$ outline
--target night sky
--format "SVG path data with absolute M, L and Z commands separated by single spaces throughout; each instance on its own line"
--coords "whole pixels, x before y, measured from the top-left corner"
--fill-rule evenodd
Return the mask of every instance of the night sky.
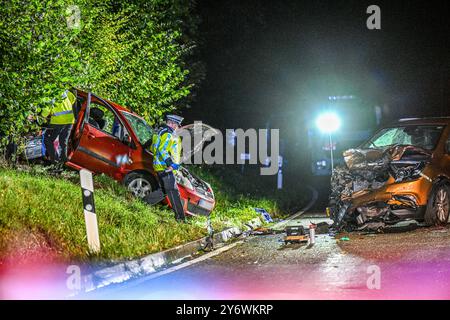
M 354 95 L 373 105 L 383 106 L 387 120 L 409 116 L 450 114 L 448 110 L 450 99 L 450 6 L 447 1 L 340 1 L 282 1 L 257 1 L 253 0 L 231 1 L 198 1 L 197 8 L 201 18 L 199 54 L 206 67 L 206 78 L 198 89 L 196 97 L 189 112 L 184 113 L 189 120 L 199 119 L 219 128 L 233 128 L 264 127 L 268 118 L 276 116 L 287 124 L 308 122 L 308 115 L 330 95 Z M 367 15 L 366 10 L 371 3 L 381 7 L 381 30 L 368 30 L 366 26 Z

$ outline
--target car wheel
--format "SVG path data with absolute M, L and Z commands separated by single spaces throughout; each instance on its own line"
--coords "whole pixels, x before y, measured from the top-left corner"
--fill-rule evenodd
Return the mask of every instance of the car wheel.
M 425 216 L 425 220 L 426 224 L 431 225 L 444 225 L 448 223 L 449 215 L 449 205 L 450 193 L 449 186 L 444 183 L 438 183 L 435 187 L 431 194 L 430 198 L 428 200 Z
M 135 196 L 142 199 L 148 194 L 156 189 L 156 181 L 151 175 L 146 173 L 133 172 L 125 176 L 124 183 L 128 190 Z

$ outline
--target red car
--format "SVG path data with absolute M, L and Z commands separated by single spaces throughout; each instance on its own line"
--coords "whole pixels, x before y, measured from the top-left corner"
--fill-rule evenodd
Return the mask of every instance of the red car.
M 71 134 L 69 149 L 69 160 L 66 164 L 71 167 L 78 170 L 85 168 L 95 173 L 104 173 L 121 182 L 137 197 L 144 198 L 147 194 L 160 188 L 157 177 L 152 166 L 153 156 L 148 147 L 153 134 L 153 130 L 144 119 L 127 109 L 113 102 L 101 98 L 91 93 L 77 91 L 76 113 L 77 119 Z M 209 184 L 192 174 L 186 169 L 181 167 L 177 175 L 177 183 L 184 206 L 185 214 L 192 215 L 209 215 L 215 206 L 214 194 Z M 165 201 L 170 205 L 167 197 Z

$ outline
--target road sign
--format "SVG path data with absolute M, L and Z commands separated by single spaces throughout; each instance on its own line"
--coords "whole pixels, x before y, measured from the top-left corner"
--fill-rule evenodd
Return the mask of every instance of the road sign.
M 90 251 L 97 254 L 100 250 L 100 245 L 97 218 L 95 210 L 94 195 L 94 190 L 92 172 L 85 169 L 80 169 L 80 178 L 82 193 L 83 205 L 86 228 L 88 244 Z

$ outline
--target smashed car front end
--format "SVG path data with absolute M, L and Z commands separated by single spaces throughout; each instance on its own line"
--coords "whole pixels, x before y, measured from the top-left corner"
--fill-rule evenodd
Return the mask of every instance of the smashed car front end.
M 423 219 L 429 193 L 432 187 L 432 178 L 435 174 L 431 161 L 431 153 L 423 149 L 408 145 L 390 147 L 385 150 L 371 149 L 352 149 L 345 152 L 344 156 L 346 167 L 337 168 L 332 177 L 332 193 L 330 199 L 331 210 L 335 228 L 349 230 L 367 230 L 378 231 L 389 225 L 392 225 L 404 220 L 419 220 Z
M 201 216 L 209 216 L 215 206 L 215 199 L 213 191 L 211 187 L 208 183 L 191 173 L 186 168 L 182 167 L 177 172 L 176 178 L 180 195 L 181 196 L 186 214 L 194 216 L 200 215 Z

